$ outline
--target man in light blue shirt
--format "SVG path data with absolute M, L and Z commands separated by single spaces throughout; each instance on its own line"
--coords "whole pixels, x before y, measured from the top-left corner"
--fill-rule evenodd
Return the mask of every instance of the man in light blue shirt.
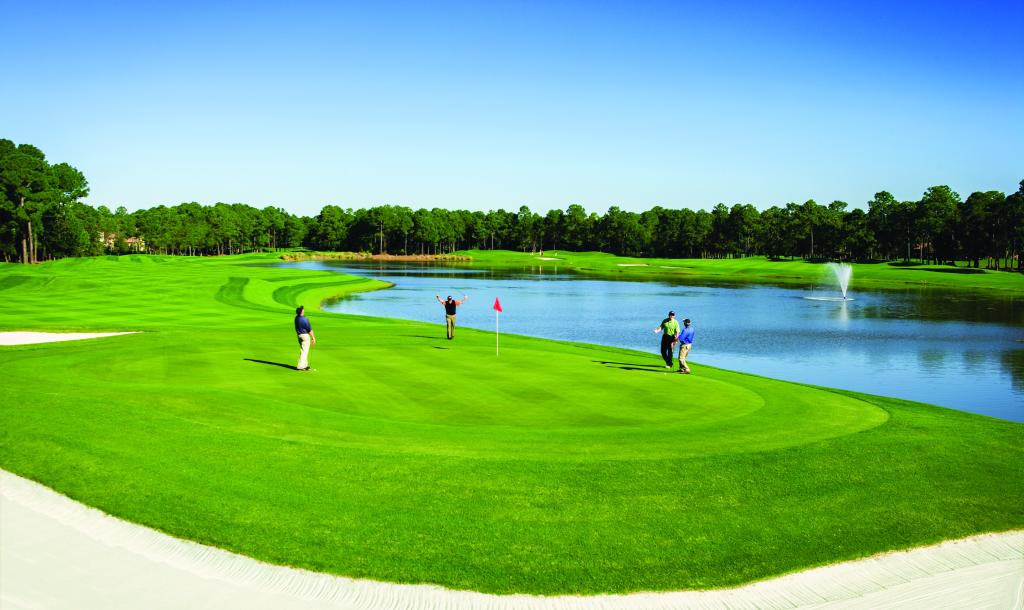
M 690 374 L 691 371 L 686 362 L 686 357 L 689 353 L 691 349 L 695 331 L 690 319 L 684 319 L 684 326 L 679 336 L 680 347 L 679 348 L 679 359 L 680 367 L 678 372 L 684 374 Z

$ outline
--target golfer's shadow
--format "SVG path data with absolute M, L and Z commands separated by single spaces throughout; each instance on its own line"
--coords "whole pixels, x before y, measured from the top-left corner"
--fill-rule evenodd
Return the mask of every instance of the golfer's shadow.
M 599 363 L 605 365 L 620 365 L 632 367 L 640 367 L 656 369 L 662 367 L 659 365 L 621 362 L 609 361 L 592 360 L 592 362 Z
M 665 367 L 646 368 L 642 368 L 630 366 L 617 366 L 608 368 L 618 368 L 622 370 L 635 371 L 646 372 L 661 373 L 666 371 L 659 370 Z
M 410 335 L 399 335 L 403 337 L 418 338 L 432 340 L 437 340 L 441 337 L 422 335 Z M 434 349 L 443 350 L 447 350 L 451 348 L 438 346 L 434 346 L 430 346 Z
M 276 366 L 289 369 L 294 371 L 296 367 L 292 365 L 281 363 L 262 360 L 247 358 L 243 358 L 243 360 L 261 364 Z
M 618 368 L 624 370 L 647 372 L 658 372 L 665 367 L 658 365 L 652 365 L 636 363 L 629 363 L 609 361 L 592 360 L 592 362 L 599 363 L 606 366 L 608 368 Z

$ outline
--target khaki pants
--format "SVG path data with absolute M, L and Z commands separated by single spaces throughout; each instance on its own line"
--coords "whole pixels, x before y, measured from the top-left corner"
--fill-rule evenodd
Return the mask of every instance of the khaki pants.
M 455 322 L 456 316 L 454 315 L 446 315 L 446 330 L 448 339 L 453 339 L 454 335 Z
M 686 362 L 686 358 L 692 348 L 692 344 L 685 344 L 681 343 L 679 350 L 679 358 L 680 370 L 690 371 L 690 370 Z
M 298 335 L 298 340 L 300 347 L 300 353 L 297 365 L 297 370 L 303 370 L 309 366 L 308 361 L 308 356 L 311 344 L 311 336 L 305 333 Z

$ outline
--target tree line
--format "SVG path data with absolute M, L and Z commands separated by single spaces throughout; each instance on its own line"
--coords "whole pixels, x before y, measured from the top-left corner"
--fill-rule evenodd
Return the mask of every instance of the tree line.
M 517 211 L 493 210 L 489 212 L 382 205 L 359 210 L 326 204 L 316 216 L 297 216 L 275 206 L 258 208 L 242 203 L 203 205 L 192 202 L 128 212 L 125 208 L 91 207 L 79 201 L 88 194 L 88 184 L 81 172 L 65 163 L 50 165 L 37 147 L 0 140 L 0 248 L 5 261 L 33 262 L 62 257 L 134 252 L 188 255 L 221 255 L 282 248 L 412 254 L 440 254 L 465 249 L 555 250 L 602 251 L 619 255 L 676 258 L 720 258 L 759 255 L 827 260 L 917 260 L 936 264 L 967 260 L 975 267 L 1020 270 L 1024 233 L 1024 180 L 1010 196 L 998 191 L 974 192 L 964 200 L 947 186 L 929 187 L 918 201 L 900 201 L 884 190 L 876 194 L 864 211 L 837 200 L 823 206 L 812 200 L 759 210 L 750 204 L 716 205 L 710 211 L 656 207 L 638 214 L 613 206 L 602 216 L 575 204 L 539 215 L 523 205 Z

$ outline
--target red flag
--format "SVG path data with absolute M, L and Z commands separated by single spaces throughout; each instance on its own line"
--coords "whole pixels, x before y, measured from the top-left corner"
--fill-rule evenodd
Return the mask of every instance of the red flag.
M 496 297 L 493 305 L 493 309 L 498 312 L 503 312 L 500 302 L 498 298 Z

